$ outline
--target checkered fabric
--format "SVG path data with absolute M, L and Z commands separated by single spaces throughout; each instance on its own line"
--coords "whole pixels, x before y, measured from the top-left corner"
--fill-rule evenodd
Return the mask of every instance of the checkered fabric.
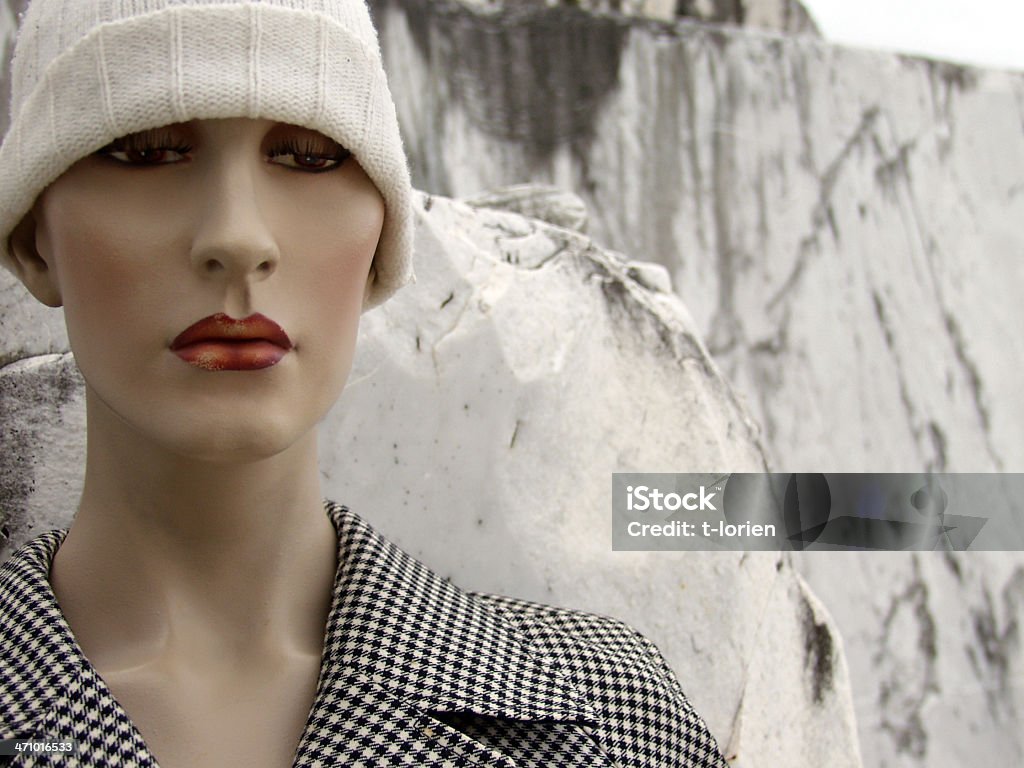
M 640 634 L 617 620 L 509 598 L 462 591 L 392 544 L 346 508 L 327 501 L 325 507 L 339 535 L 338 567 L 317 692 L 293 765 L 297 768 L 408 766 L 520 768 L 595 767 L 726 768 L 714 740 L 655 647 Z M 21 548 L 0 570 L 0 738 L 77 738 L 79 754 L 42 753 L 14 758 L 14 766 L 158 766 L 137 729 L 78 647 L 47 581 L 50 564 L 67 531 L 49 531 Z

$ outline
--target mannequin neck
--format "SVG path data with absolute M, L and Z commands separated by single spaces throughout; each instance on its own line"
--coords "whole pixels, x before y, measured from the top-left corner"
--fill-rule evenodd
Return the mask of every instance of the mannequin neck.
M 51 578 L 57 598 L 84 650 L 97 668 L 120 669 L 147 663 L 158 656 L 226 645 L 240 664 L 287 647 L 319 656 L 336 567 L 336 533 L 322 506 L 315 427 L 284 450 L 269 457 L 214 461 L 182 455 L 145 439 L 108 410 L 90 390 L 86 398 L 89 421 L 88 455 L 83 497 L 71 530 L 54 559 Z

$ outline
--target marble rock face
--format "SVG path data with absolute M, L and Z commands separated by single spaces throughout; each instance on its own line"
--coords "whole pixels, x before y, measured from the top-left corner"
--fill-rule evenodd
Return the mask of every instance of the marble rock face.
M 686 18 L 712 23 L 726 23 L 798 34 L 818 34 L 817 26 L 799 0 L 504 0 L 456 0 L 466 5 L 490 11 L 506 8 L 541 7 L 571 7 L 599 13 L 612 12 L 665 21 Z
M 16 28 L 16 10 L 20 10 L 21 3 L 8 0 L 0 0 L 0 62 L 3 66 L 4 75 L 0 79 L 0 96 L 4 105 L 8 104 L 10 96 L 10 80 L 7 74 L 13 47 L 13 41 Z M 9 118 L 6 106 L 0 113 L 0 134 L 6 133 Z
M 424 5 L 410 0 L 374 0 L 386 62 L 418 185 L 463 197 L 530 180 L 574 191 L 587 205 L 589 234 L 634 257 L 665 265 L 713 357 L 755 416 L 776 469 L 803 471 L 1024 471 L 1024 399 L 1016 392 L 1024 373 L 1024 228 L 1024 75 L 834 46 L 809 37 L 789 37 L 681 22 L 671 25 L 546 9 L 513 14 L 480 14 L 443 0 Z M 957 555 L 802 555 L 794 560 L 832 612 L 847 642 L 865 764 L 882 767 L 1024 764 L 1024 740 L 1015 726 L 1024 710 L 1019 631 L 1021 554 L 976 552 Z
M 858 766 L 847 668 L 840 639 L 823 607 L 784 557 L 768 553 L 631 553 L 610 551 L 610 473 L 633 470 L 757 470 L 766 466 L 755 429 L 710 360 L 679 298 L 657 288 L 668 284 L 662 267 L 628 262 L 573 231 L 510 213 L 423 195 L 417 202 L 417 282 L 363 318 L 357 359 L 343 398 L 322 425 L 322 463 L 326 492 L 364 515 L 396 542 L 463 586 L 621 616 L 645 632 L 661 647 L 724 749 L 738 766 Z M 67 524 L 79 487 L 83 448 L 82 385 L 69 354 L 51 354 L 52 338 L 42 335 L 13 344 L 21 358 L 0 369 L 0 408 L 5 418 L 0 449 L 3 529 L 16 544 L 44 528 Z M 38 308 L 9 280 L 4 294 L 28 316 L 49 311 Z M 551 212 L 561 216 L 566 202 L 556 200 Z
M 1016 297 L 1024 280 L 1024 192 L 1024 74 L 982 70 L 827 45 L 820 40 L 682 23 L 672 26 L 557 9 L 508 14 L 475 13 L 458 3 L 373 0 L 381 41 L 418 187 L 462 198 L 530 180 L 578 193 L 589 211 L 588 233 L 620 252 L 665 265 L 717 361 L 763 426 L 770 451 L 780 466 L 994 471 L 1024 466 L 1024 399 L 1014 396 L 1024 357 L 1023 311 Z

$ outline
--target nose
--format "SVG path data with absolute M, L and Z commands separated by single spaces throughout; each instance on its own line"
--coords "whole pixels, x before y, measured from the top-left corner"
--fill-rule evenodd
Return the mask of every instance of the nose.
M 192 241 L 191 256 L 192 267 L 205 276 L 218 276 L 233 280 L 259 280 L 268 277 L 275 272 L 280 261 L 280 249 L 261 208 L 257 175 L 242 161 L 232 161 L 228 159 L 209 172 L 204 180 L 204 193 L 197 202 L 199 213 L 199 222 Z

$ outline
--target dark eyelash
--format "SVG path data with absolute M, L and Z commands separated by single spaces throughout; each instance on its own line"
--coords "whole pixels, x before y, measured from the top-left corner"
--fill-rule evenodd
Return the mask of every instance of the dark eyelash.
M 319 142 L 308 138 L 300 142 L 294 138 L 287 138 L 276 143 L 270 150 L 270 155 L 274 157 L 282 155 L 293 154 L 300 156 L 316 156 L 341 162 L 351 156 L 351 152 L 343 147 L 335 143 L 333 147 L 325 147 L 324 142 Z
M 193 145 L 178 141 L 171 131 L 157 129 L 128 135 L 120 137 L 99 150 L 98 154 L 129 151 L 138 152 L 157 150 L 170 151 L 184 155 L 192 151 Z M 334 160 L 339 165 L 352 155 L 350 151 L 333 142 L 334 147 L 326 147 L 323 142 L 318 142 L 314 139 L 307 138 L 300 142 L 292 137 L 280 141 L 272 147 L 269 153 L 271 157 L 292 154 L 300 156 L 311 156 Z
M 154 130 L 124 136 L 117 139 L 99 150 L 99 153 L 107 153 L 115 151 L 150 151 L 158 149 L 171 151 L 182 154 L 186 154 L 192 151 L 193 146 L 179 140 L 169 131 L 159 131 Z

